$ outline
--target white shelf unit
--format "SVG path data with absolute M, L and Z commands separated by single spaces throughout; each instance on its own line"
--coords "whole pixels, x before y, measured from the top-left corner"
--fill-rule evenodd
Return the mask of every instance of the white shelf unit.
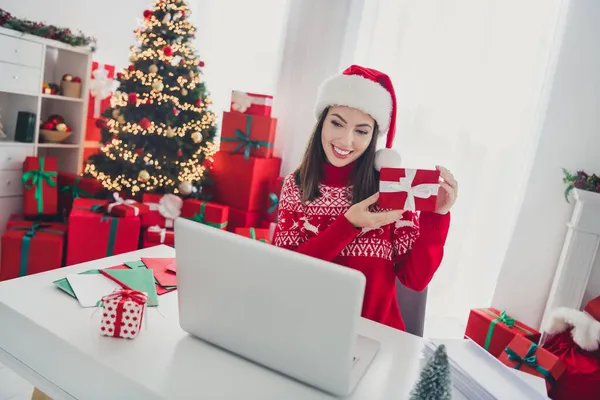
M 80 172 L 84 143 L 92 59 L 92 52 L 87 48 L 71 46 L 60 42 L 22 33 L 0 27 L 0 108 L 0 120 L 3 124 L 8 140 L 0 140 L 0 232 L 4 232 L 8 218 L 13 214 L 22 213 L 22 187 L 21 182 L 22 164 L 26 156 L 44 156 L 57 158 L 59 171 L 76 173 Z M 73 133 L 64 143 L 44 143 L 39 132 L 40 123 L 52 114 L 61 115 L 72 129 Z M 44 81 L 59 84 L 64 74 L 81 77 L 81 98 L 71 98 L 59 95 L 42 94 L 42 85 Z M 18 115 L 21 110 L 35 114 L 37 119 L 32 143 L 15 142 L 15 133 Z

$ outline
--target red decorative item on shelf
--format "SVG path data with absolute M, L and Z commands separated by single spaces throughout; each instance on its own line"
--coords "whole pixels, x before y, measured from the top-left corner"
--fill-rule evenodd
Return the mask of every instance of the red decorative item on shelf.
M 236 228 L 234 233 L 262 242 L 266 243 L 270 243 L 270 236 L 269 229 L 259 228 L 249 227 L 251 228 Z
M 281 158 L 264 158 L 250 157 L 246 159 L 241 155 L 219 151 L 214 157 L 214 161 L 211 173 L 215 180 L 214 191 L 217 202 L 240 210 L 264 212 L 267 201 L 270 181 L 280 175 Z
M 544 378 L 546 382 L 547 389 L 549 392 L 565 370 L 565 366 L 558 357 L 522 336 L 516 335 L 508 345 L 498 359 L 506 365 L 512 368 L 534 375 Z
M 239 91 L 232 91 L 230 110 L 236 112 L 260 116 L 270 117 L 272 108 L 273 96 Z
M 387 209 L 417 211 L 435 211 L 437 202 L 440 172 L 436 170 L 428 170 L 393 168 L 382 168 L 380 172 L 380 194 L 378 204 L 380 208 Z
M 170 246 L 174 246 L 174 231 L 166 228 L 162 228 L 157 225 L 146 228 L 144 235 L 143 248 L 153 247 L 158 245 L 163 244 Z
M 184 218 L 190 219 L 203 224 L 219 229 L 226 229 L 228 224 L 229 214 L 229 207 L 213 203 L 197 200 L 188 199 L 184 200 L 181 215 Z
M 144 227 L 158 226 L 162 228 L 174 228 L 174 220 L 180 216 L 183 204 L 183 201 L 180 197 L 173 194 L 165 194 L 167 195 L 144 193 L 142 199 L 143 203 L 149 206 L 149 212 L 141 216 L 143 228 Z
M 149 206 L 145 204 L 136 202 L 137 201 L 131 199 L 127 200 L 123 199 L 116 191 L 113 195 L 113 202 L 106 203 L 106 211 L 111 215 L 119 217 L 134 217 L 143 215 L 149 211 Z
M 220 151 L 235 154 L 243 154 L 246 161 L 250 156 L 268 158 L 273 155 L 273 147 L 276 131 L 277 119 L 234 112 L 223 112 L 222 129 Z
M 71 211 L 73 200 L 80 197 L 87 198 L 97 198 L 100 193 L 104 190 L 101 181 L 91 178 L 85 178 L 72 173 L 59 172 L 58 175 L 59 201 L 59 207 L 62 212 L 66 214 Z
M 86 133 L 85 137 L 87 141 L 99 142 L 101 139 L 101 129 L 104 129 L 105 123 L 100 126 L 95 122 L 100 119 L 103 112 L 110 107 L 110 101 L 112 93 L 112 80 L 115 75 L 115 65 L 101 64 L 97 62 L 92 62 L 91 84 L 91 88 L 88 99 L 88 110 L 86 124 Z
M 78 198 L 73 201 L 73 207 L 68 222 L 67 266 L 137 250 L 139 245 L 140 225 L 140 217 L 114 217 L 104 212 L 105 201 L 89 199 Z
M 128 289 L 118 289 L 102 298 L 102 317 L 100 327 L 100 332 L 102 336 L 114 337 L 130 339 L 134 339 L 141 330 L 145 307 L 148 297 L 145 293 Z
M 55 223 L 45 223 L 11 220 L 8 225 L 6 232 L 2 235 L 0 281 L 6 280 L 57 269 L 63 266 L 64 239 L 66 228 L 65 224 Z
M 57 165 L 57 159 L 52 157 L 26 157 L 23 166 L 22 184 L 24 189 L 23 208 L 24 215 L 31 217 L 42 215 L 56 215 L 58 211 Z
M 278 212 L 279 200 L 285 177 L 278 177 L 270 181 L 269 188 L 269 193 L 268 195 L 265 219 L 269 222 L 277 222 L 278 218 Z
M 477 343 L 495 357 L 499 357 L 515 335 L 522 336 L 535 343 L 539 342 L 541 335 L 538 331 L 512 318 L 504 311 L 501 312 L 494 308 L 484 308 L 480 309 L 472 309 L 468 319 L 465 335 Z
M 235 233 L 235 229 L 240 228 L 248 228 L 262 225 L 261 224 L 261 220 L 262 214 L 260 211 L 252 212 L 230 208 L 229 213 L 229 217 L 228 230 Z

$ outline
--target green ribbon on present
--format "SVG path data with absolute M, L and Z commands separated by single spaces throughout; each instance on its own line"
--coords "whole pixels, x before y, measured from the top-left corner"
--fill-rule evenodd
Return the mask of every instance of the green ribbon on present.
M 13 230 L 26 231 L 23 237 L 21 251 L 20 256 L 19 273 L 19 277 L 26 276 L 27 274 L 27 270 L 30 246 L 31 244 L 31 240 L 36 237 L 36 232 L 44 232 L 54 234 L 59 234 L 63 236 L 64 232 L 50 229 L 44 229 L 45 226 L 51 226 L 47 224 L 41 224 L 38 222 L 34 222 L 31 227 L 12 227 L 8 230 Z
M 73 199 L 81 197 L 88 198 L 94 198 L 94 195 L 91 194 L 84 190 L 79 188 L 79 180 L 82 178 L 78 176 L 75 180 L 74 183 L 73 187 L 66 185 L 59 190 L 62 192 L 71 191 Z
M 524 364 L 525 364 L 533 368 L 544 376 L 544 378 L 551 384 L 549 385 L 554 385 L 555 379 L 550 372 L 550 371 L 540 366 L 537 362 L 537 358 L 535 354 L 538 348 L 538 344 L 532 343 L 529 349 L 523 358 L 514 351 L 508 347 L 504 350 L 508 355 L 509 360 L 516 361 L 516 365 L 512 368 L 518 369 Z
M 496 319 L 492 321 L 488 330 L 484 347 L 485 350 L 489 350 L 493 336 L 494 330 L 497 323 L 501 322 L 505 324 L 509 328 L 515 327 L 521 330 L 529 336 L 533 336 L 533 333 L 523 328 L 516 325 L 514 318 L 508 317 L 506 311 L 503 311 L 498 315 L 487 309 L 481 309 L 486 313 L 496 318 Z
M 269 214 L 273 214 L 276 211 L 279 204 L 279 198 L 276 193 L 273 193 L 273 192 L 269 194 L 270 208 L 269 206 L 268 212 Z
M 34 170 L 26 171 L 22 176 L 22 183 L 25 189 L 31 189 L 35 186 L 35 192 L 34 197 L 37 201 L 38 214 L 43 214 L 43 185 L 44 181 L 51 187 L 56 187 L 56 179 L 57 173 L 56 171 L 50 172 L 44 170 L 45 157 L 39 157 L 39 170 Z M 32 183 L 27 183 L 30 179 Z
M 221 142 L 234 142 L 238 144 L 231 153 L 232 154 L 236 153 L 243 148 L 244 159 L 248 160 L 250 156 L 250 153 L 253 148 L 258 149 L 261 147 L 272 147 L 274 144 L 264 141 L 260 141 L 251 139 L 250 135 L 252 123 L 252 115 L 247 114 L 246 119 L 246 130 L 245 132 L 235 128 L 234 133 L 235 137 L 229 137 L 221 138 Z
M 203 202 L 200 207 L 200 212 L 193 215 L 191 219 L 195 221 L 218 229 L 222 229 L 226 227 L 227 226 L 227 222 L 222 223 L 218 224 L 220 223 L 207 222 L 205 216 L 205 211 L 207 203 Z
M 251 239 L 256 240 L 257 240 L 256 235 L 255 228 L 249 228 L 250 233 L 251 237 Z M 263 239 L 258 240 L 261 242 L 267 243 L 267 240 Z
M 101 222 L 110 222 L 109 236 L 107 245 L 106 256 L 107 257 L 114 255 L 114 247 L 116 240 L 116 235 L 118 231 L 118 227 L 119 219 L 116 217 L 114 217 L 104 211 L 104 206 L 100 204 L 96 204 L 88 208 L 84 207 L 75 207 L 75 209 L 87 210 L 96 213 L 104 213 L 101 217 Z

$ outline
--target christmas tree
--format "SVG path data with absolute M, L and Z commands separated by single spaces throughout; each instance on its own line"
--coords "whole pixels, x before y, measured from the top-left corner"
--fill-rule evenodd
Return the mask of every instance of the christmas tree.
M 452 396 L 452 389 L 449 364 L 446 350 L 444 345 L 440 345 L 436 350 L 432 358 L 430 359 L 422 370 L 418 381 L 411 393 L 410 400 L 451 400 Z
M 204 161 L 215 153 L 217 148 L 213 141 L 216 134 L 216 115 L 207 109 L 211 105 L 201 70 L 204 65 L 195 52 L 191 42 L 194 37 L 195 28 L 188 20 L 191 11 L 184 0 L 157 0 L 153 8 L 143 11 L 143 26 L 135 31 L 138 42 L 138 46 L 131 46 L 130 65 L 123 71 L 116 74 L 120 86 L 111 99 L 111 106 L 103 112 L 97 123 L 102 133 L 102 150 L 88 159 L 84 175 L 98 178 L 106 189 L 120 192 L 128 196 L 135 196 L 141 193 L 174 193 L 199 198 L 207 198 L 201 191 L 209 180 Z

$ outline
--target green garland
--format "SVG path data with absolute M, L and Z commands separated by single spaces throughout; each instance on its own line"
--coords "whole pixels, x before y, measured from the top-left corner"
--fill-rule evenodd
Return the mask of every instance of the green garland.
M 69 28 L 60 28 L 53 25 L 46 25 L 40 22 L 35 22 L 27 20 L 22 20 L 12 16 L 10 13 L 0 8 L 0 26 L 9 29 L 37 36 L 62 42 L 74 46 L 86 46 L 91 45 L 91 51 L 95 51 L 96 38 L 92 37 L 86 37 L 81 31 L 77 34 L 73 34 Z

